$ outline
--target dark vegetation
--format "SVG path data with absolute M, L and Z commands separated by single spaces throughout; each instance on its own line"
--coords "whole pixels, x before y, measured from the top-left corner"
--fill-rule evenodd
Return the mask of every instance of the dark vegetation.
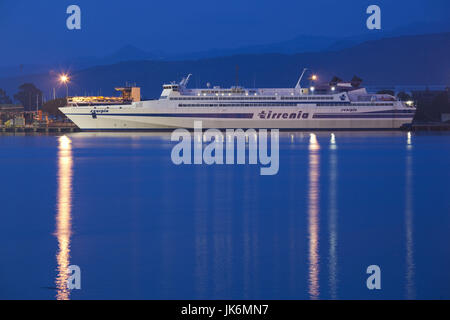
M 443 113 L 450 114 L 450 102 L 448 92 L 443 92 L 430 99 L 419 99 L 416 103 L 417 109 L 413 122 L 441 122 L 441 116 Z

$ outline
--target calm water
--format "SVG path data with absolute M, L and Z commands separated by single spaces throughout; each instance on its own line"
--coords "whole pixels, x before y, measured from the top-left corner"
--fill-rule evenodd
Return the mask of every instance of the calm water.
M 174 166 L 169 158 L 173 144 L 168 134 L 147 134 L 75 133 L 63 138 L 56 136 L 0 136 L 1 201 L 0 246 L 0 299 L 19 299 L 129 299 L 356 299 L 450 298 L 450 134 L 409 134 L 402 132 L 336 132 L 333 138 L 330 132 L 318 132 L 314 135 L 303 133 L 283 133 L 280 139 L 280 168 L 277 176 L 261 176 L 257 165 Z M 82 289 L 69 291 L 65 289 L 66 267 L 74 264 L 80 266 Z M 366 268 L 373 263 L 381 267 L 381 291 L 369 291 L 366 287 Z

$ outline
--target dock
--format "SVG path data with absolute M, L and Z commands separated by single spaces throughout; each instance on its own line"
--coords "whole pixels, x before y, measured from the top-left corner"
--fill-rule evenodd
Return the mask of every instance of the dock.
M 8 126 L 0 125 L 0 133 L 69 133 L 82 131 L 78 127 L 73 124 L 69 123 L 63 123 L 65 124 L 49 125 L 43 125 L 35 126 L 37 125 L 14 126 Z M 438 123 L 414 123 L 405 125 L 401 127 L 401 130 L 406 131 L 450 131 L 450 123 L 444 123 L 440 122 Z
M 428 123 L 413 123 L 405 125 L 401 128 L 402 130 L 407 131 L 450 131 L 450 123 L 440 122 L 430 122 Z
M 69 123 L 63 123 L 65 124 L 49 125 L 40 125 L 38 126 L 34 125 L 14 126 L 3 126 L 5 125 L 0 126 L 0 133 L 66 133 L 77 132 L 81 130 L 73 124 Z

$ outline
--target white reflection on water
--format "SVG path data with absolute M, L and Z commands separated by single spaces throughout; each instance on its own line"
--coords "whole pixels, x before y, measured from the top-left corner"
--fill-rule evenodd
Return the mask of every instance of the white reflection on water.
M 73 174 L 72 169 L 73 164 L 71 140 L 66 136 L 61 136 L 59 139 L 58 162 L 58 184 L 57 205 L 56 226 L 56 230 L 55 234 L 58 242 L 58 251 L 56 257 L 58 274 L 55 281 L 57 291 L 56 298 L 59 300 L 70 300 L 70 292 L 67 286 L 67 281 L 69 276 L 68 271 L 68 267 L 70 263 L 70 247 L 71 225 L 71 208 L 72 178 Z
M 413 223 L 413 199 L 412 195 L 413 181 L 412 170 L 413 172 L 412 163 L 413 165 L 411 150 L 407 150 L 406 161 L 406 170 L 405 193 L 405 218 L 406 240 L 406 299 L 415 299 L 415 287 L 414 278 L 415 270 L 414 258 L 414 254 Z M 410 141 L 407 142 L 408 146 L 411 146 Z M 409 134 L 409 140 L 410 138 L 410 132 Z
M 319 219 L 319 187 L 320 165 L 319 145 L 315 134 L 311 133 L 310 135 L 309 148 L 309 178 L 308 201 L 308 226 L 309 248 L 309 289 L 308 291 L 311 299 L 319 299 Z
M 329 263 L 328 267 L 329 273 L 329 287 L 331 299 L 337 299 L 337 243 L 338 241 L 337 224 L 337 157 L 336 142 L 334 134 L 332 132 L 330 142 L 329 169 L 329 204 L 328 213 L 329 245 Z
M 209 257 L 208 252 L 208 238 L 207 240 L 208 233 L 207 216 L 208 208 L 205 199 L 208 191 L 207 186 L 207 175 L 205 170 L 199 170 L 195 182 L 196 184 L 195 189 L 195 197 L 194 202 L 196 207 L 195 222 L 195 273 L 196 293 L 198 298 L 203 299 L 207 298 L 208 286 L 208 261 Z
M 411 149 L 412 148 L 412 144 L 411 133 L 412 132 L 408 131 L 407 136 L 407 149 Z
M 243 215 L 242 219 L 243 229 L 243 299 L 250 299 L 257 290 L 258 281 L 255 281 L 259 276 L 257 260 L 259 250 L 258 233 L 257 235 L 258 225 L 258 220 L 252 212 L 251 200 L 247 200 L 242 203 L 243 207 L 242 209 Z M 245 171 L 243 179 L 243 185 L 244 199 L 253 199 L 258 197 L 255 188 L 252 187 L 252 183 L 251 174 L 247 171 Z
M 213 289 L 213 297 L 216 298 L 229 294 L 233 275 L 233 270 L 231 265 L 232 261 L 232 250 L 231 223 L 232 215 L 230 211 L 226 210 L 226 200 L 229 199 L 233 204 L 233 189 L 229 175 L 225 178 L 216 170 L 212 175 L 213 181 L 221 181 L 221 184 L 215 183 L 211 185 L 209 191 L 212 197 L 207 197 L 215 200 L 210 202 L 212 210 L 208 213 L 212 215 L 212 226 L 213 232 L 212 239 L 212 255 L 213 263 L 212 267 Z
M 335 150 L 337 148 L 335 134 L 333 133 L 331 133 L 330 142 L 330 148 L 331 150 Z

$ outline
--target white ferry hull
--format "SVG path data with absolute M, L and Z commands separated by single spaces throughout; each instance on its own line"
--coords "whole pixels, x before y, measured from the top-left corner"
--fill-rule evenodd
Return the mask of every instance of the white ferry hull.
M 202 128 L 251 128 L 308 129 L 399 129 L 402 125 L 411 123 L 414 113 L 386 113 L 386 110 L 357 112 L 339 114 L 319 112 L 314 113 L 306 112 L 303 107 L 302 113 L 308 113 L 308 118 L 290 119 L 262 119 L 257 115 L 263 110 L 248 110 L 236 112 L 223 111 L 215 112 L 203 110 L 184 110 L 180 112 L 167 113 L 139 110 L 135 108 L 115 110 L 110 108 L 108 112 L 102 113 L 103 108 L 97 108 L 95 116 L 92 116 L 93 107 L 66 107 L 61 109 L 81 130 L 157 130 L 181 128 L 194 129 L 194 121 L 202 121 Z M 300 112 L 296 109 L 276 111 L 282 114 L 291 114 Z M 320 118 L 322 114 L 329 116 L 331 118 Z

